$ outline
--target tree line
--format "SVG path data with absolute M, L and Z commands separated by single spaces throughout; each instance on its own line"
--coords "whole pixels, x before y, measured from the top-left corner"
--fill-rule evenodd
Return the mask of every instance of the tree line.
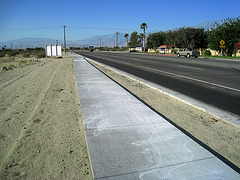
M 146 47 L 146 49 L 155 49 L 162 45 L 169 45 L 174 48 L 182 48 L 186 47 L 194 49 L 203 48 L 209 48 L 213 50 L 221 51 L 222 50 L 226 52 L 230 57 L 239 47 L 235 46 L 240 42 L 240 16 L 236 18 L 232 18 L 224 19 L 222 24 L 215 24 L 214 28 L 209 29 L 211 30 L 206 31 L 202 28 L 194 28 L 186 27 L 188 28 L 183 27 L 177 30 L 172 30 L 165 32 L 162 31 L 149 34 L 147 38 L 146 46 L 144 45 L 145 37 L 145 30 L 147 27 L 146 23 L 141 24 L 140 28 L 144 30 L 144 34 L 140 33 L 139 35 L 137 31 L 132 32 L 130 38 L 130 42 L 128 42 L 128 47 L 132 48 L 139 47 Z M 225 44 L 223 45 L 226 47 L 220 47 L 220 40 L 224 40 Z M 124 37 L 128 38 L 128 34 L 125 34 Z
M 143 50 L 144 51 L 145 51 L 146 45 L 146 36 L 145 34 L 146 30 L 148 27 L 147 23 L 142 23 L 140 26 L 141 29 L 143 29 L 143 33 L 140 33 L 139 36 L 137 31 L 132 32 L 130 39 L 130 42 L 128 42 L 128 38 L 129 34 L 127 33 L 123 36 L 126 38 L 127 42 L 127 47 L 133 48 L 141 46 Z
M 203 30 L 205 29 L 197 28 L 192 28 L 188 27 L 188 28 L 183 27 L 178 30 L 165 32 L 161 31 L 156 33 L 149 34 L 147 41 L 147 48 L 151 48 L 155 49 L 161 45 L 166 44 L 164 45 L 169 45 L 174 48 L 176 47 L 181 48 L 185 47 L 192 48 L 205 48 L 207 45 L 207 33 Z

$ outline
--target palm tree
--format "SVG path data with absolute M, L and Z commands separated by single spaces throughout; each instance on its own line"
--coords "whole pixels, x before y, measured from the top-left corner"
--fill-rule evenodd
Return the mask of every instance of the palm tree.
M 127 48 L 128 46 L 128 38 L 129 34 L 127 33 L 123 36 L 126 38 L 127 42 Z
M 148 26 L 147 23 L 142 23 L 140 26 L 141 29 L 143 29 L 144 39 L 144 51 L 145 53 L 146 41 L 145 30 L 146 30 Z

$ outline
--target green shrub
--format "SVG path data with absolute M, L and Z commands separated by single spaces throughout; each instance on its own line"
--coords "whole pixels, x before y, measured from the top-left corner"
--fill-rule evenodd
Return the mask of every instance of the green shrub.
M 172 52 L 172 54 L 177 54 L 177 51 L 179 50 L 173 49 Z
M 232 57 L 232 51 L 227 51 L 227 56 Z
M 211 52 L 209 50 L 205 50 L 204 55 L 207 56 L 211 56 Z
M 5 57 L 5 52 L 4 51 L 0 51 L 0 57 Z
M 31 57 L 30 56 L 28 53 L 24 53 L 23 52 L 22 57 L 27 58 Z
M 45 58 L 46 56 L 45 52 L 40 52 L 36 54 L 36 57 L 39 58 Z
M 13 57 L 17 55 L 18 54 L 20 53 L 16 51 L 8 51 L 7 53 L 9 57 L 13 56 Z

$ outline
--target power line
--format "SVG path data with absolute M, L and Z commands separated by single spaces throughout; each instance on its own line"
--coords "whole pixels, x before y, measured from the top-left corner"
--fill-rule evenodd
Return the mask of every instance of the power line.
M 68 26 L 68 28 L 84 29 L 96 29 L 111 30 L 133 30 L 133 31 L 137 29 L 131 28 L 121 28 L 105 27 L 93 27 L 77 26 Z M 0 28 L 1 31 L 18 30 L 36 30 L 47 29 L 51 29 L 62 28 L 62 26 L 54 26 L 52 27 L 37 27 L 21 28 Z
M 48 29 L 53 29 L 60 28 L 63 26 L 57 26 L 53 27 L 42 27 L 28 28 L 6 28 L 8 29 L 0 28 L 1 31 L 18 30 L 33 30 Z
M 86 29 L 98 29 L 113 30 L 135 30 L 137 29 L 129 28 L 120 28 L 106 27 L 92 27 L 78 26 L 67 26 L 70 28 Z

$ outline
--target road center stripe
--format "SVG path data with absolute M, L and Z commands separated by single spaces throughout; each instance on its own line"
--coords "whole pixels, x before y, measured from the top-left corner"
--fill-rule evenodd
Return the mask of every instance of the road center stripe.
M 189 68 L 190 69 L 203 70 L 202 68 L 198 68 L 187 66 L 181 65 L 177 65 L 180 67 Z

